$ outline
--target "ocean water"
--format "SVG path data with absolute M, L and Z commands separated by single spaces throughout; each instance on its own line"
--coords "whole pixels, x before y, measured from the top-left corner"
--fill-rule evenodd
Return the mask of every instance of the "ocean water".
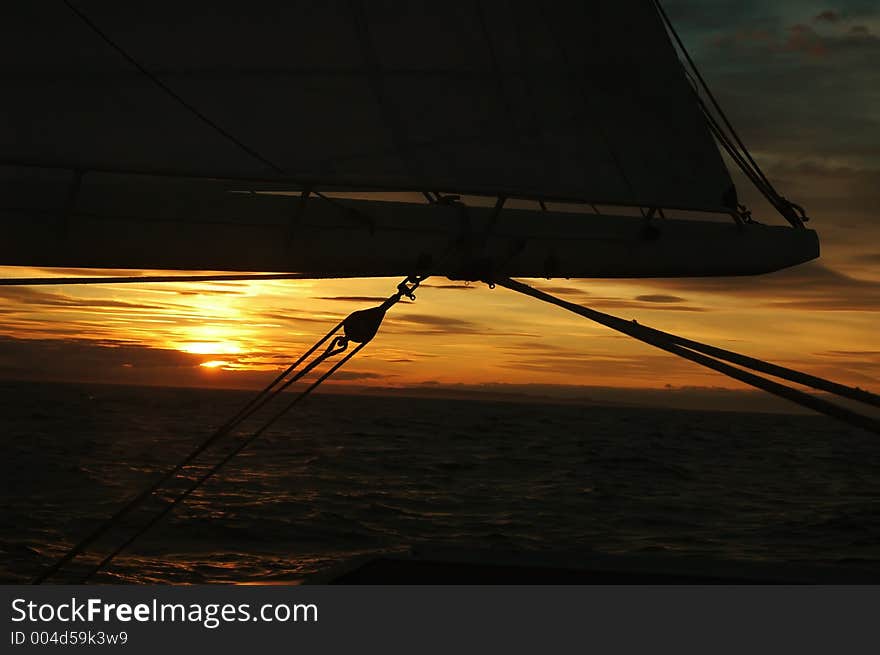
M 312 396 L 113 562 L 96 580 L 107 582 L 293 582 L 353 555 L 422 544 L 538 552 L 664 553 L 723 559 L 833 564 L 880 571 L 880 441 L 866 433 L 841 426 L 823 417 L 395 397 L 327 395 Z M 2 382 L 0 386 L 0 581 L 18 583 L 29 579 L 171 465 L 246 402 L 250 392 Z M 112 533 L 95 547 L 105 552 L 124 538 L 124 531 Z M 245 427 L 217 452 L 225 451 L 250 430 Z

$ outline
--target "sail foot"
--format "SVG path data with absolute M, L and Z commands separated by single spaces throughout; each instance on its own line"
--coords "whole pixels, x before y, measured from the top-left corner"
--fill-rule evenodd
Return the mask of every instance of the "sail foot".
M 468 207 L 473 234 L 482 235 L 477 247 L 462 234 L 459 208 L 434 204 L 344 200 L 332 203 L 314 199 L 303 215 L 295 216 L 299 197 L 224 192 L 189 195 L 179 205 L 170 194 L 132 196 L 124 190 L 102 189 L 98 193 L 84 184 L 74 205 L 55 209 L 38 205 L 0 208 L 6 231 L 0 246 L 0 265 L 93 268 L 297 272 L 320 278 L 438 275 L 467 280 L 483 280 L 498 276 L 590 278 L 619 277 L 731 276 L 766 273 L 812 260 L 819 255 L 818 239 L 814 230 L 728 222 L 667 219 L 654 221 L 647 237 L 644 218 L 506 208 L 496 223 L 491 207 Z M 372 219 L 370 227 L 351 220 L 351 211 Z M 59 210 L 64 212 L 64 230 L 58 228 Z

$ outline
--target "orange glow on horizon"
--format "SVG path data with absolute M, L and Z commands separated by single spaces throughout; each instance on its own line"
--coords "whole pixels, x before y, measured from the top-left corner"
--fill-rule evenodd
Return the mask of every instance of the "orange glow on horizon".
M 56 343 L 92 343 L 105 359 L 118 351 L 113 364 L 71 365 L 71 378 L 86 370 L 89 379 L 133 383 L 259 387 L 302 353 L 349 312 L 375 305 L 396 287 L 397 279 L 336 280 L 150 284 L 78 287 L 0 288 L 0 335 Z M 730 379 L 637 342 L 574 315 L 500 288 L 462 284 L 440 278 L 430 279 L 418 290 L 416 303 L 403 302 L 390 310 L 375 340 L 334 379 L 334 383 L 378 386 L 528 384 L 633 388 L 698 387 L 744 388 Z M 862 277 L 852 283 L 838 273 L 829 274 L 820 265 L 747 280 L 535 280 L 530 283 L 569 300 L 657 328 L 868 389 L 880 387 L 880 353 L 876 339 L 877 288 Z M 1 275 L 38 277 L 47 270 L 8 268 Z

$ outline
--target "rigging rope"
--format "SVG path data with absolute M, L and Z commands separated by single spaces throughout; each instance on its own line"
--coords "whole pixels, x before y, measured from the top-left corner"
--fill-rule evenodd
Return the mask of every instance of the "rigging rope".
M 311 372 L 324 361 L 346 350 L 350 342 L 356 342 L 357 346 L 256 430 L 171 501 L 120 545 L 109 553 L 79 581 L 85 582 L 110 563 L 113 559 L 219 471 L 229 461 L 257 439 L 272 425 L 363 349 L 375 335 L 387 311 L 405 296 L 414 301 L 414 292 L 426 277 L 408 277 L 398 285 L 397 291 L 376 307 L 354 312 L 335 326 L 253 398 L 231 418 L 201 443 L 181 461 L 122 507 L 96 529 L 69 549 L 65 554 L 33 580 L 31 584 L 41 584 L 54 575 L 129 514 L 155 495 L 168 482 L 172 480 L 203 453 L 293 384 Z M 327 349 L 294 374 L 296 369 L 329 340 Z M 335 336 L 342 328 L 343 336 Z
M 250 156 L 268 167 L 277 173 L 282 174 L 283 169 L 240 140 L 187 101 L 151 72 L 91 20 L 87 15 L 68 0 L 62 0 L 67 7 L 89 28 L 107 44 L 115 50 L 125 59 L 158 87 L 200 120 Z
M 348 354 L 268 420 L 256 431 L 241 442 L 188 487 L 139 528 L 125 541 L 109 553 L 78 582 L 84 584 L 109 564 L 124 550 L 145 533 L 218 472 L 225 465 L 262 435 L 266 430 L 329 377 L 365 347 L 366 343 L 361 343 Z M 326 359 L 345 350 L 348 343 L 334 340 L 328 348 L 328 350 L 304 369 L 303 375 L 309 372 Z
M 851 425 L 880 435 L 880 420 L 854 411 L 829 401 L 750 372 L 744 368 L 760 371 L 784 379 L 875 406 L 880 408 L 880 396 L 857 388 L 849 387 L 790 369 L 663 332 L 558 298 L 550 294 L 510 278 L 492 280 L 496 284 L 517 292 L 549 303 L 575 313 L 648 344 L 699 364 L 735 379 Z M 730 365 L 723 360 L 734 362 L 743 368 Z
M 235 415 L 205 440 L 179 463 L 164 474 L 149 487 L 133 498 L 95 530 L 71 548 L 55 563 L 34 579 L 33 583 L 39 584 L 53 575 L 82 552 L 126 515 L 139 506 L 209 447 L 225 436 L 241 422 L 267 402 L 263 400 L 278 383 L 286 377 L 339 329 L 342 321 L 310 349 L 286 369 L 265 388 L 252 399 Z M 273 397 L 285 388 L 283 387 L 270 395 Z
M 802 207 L 789 201 L 778 192 L 753 157 L 723 110 L 687 49 L 662 5 L 660 0 L 652 0 L 662 20 L 697 79 L 711 104 L 710 109 L 697 91 L 697 98 L 703 112 L 709 123 L 710 129 L 731 157 L 749 179 L 786 220 L 796 227 L 803 227 L 803 223 L 808 220 Z M 726 128 L 727 132 L 713 115 L 711 108 L 715 110 Z

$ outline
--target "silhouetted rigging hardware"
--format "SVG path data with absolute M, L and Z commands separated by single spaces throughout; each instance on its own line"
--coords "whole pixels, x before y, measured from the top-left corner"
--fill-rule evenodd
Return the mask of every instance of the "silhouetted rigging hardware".
M 575 313 L 646 343 L 719 372 L 730 377 L 851 425 L 880 435 L 880 420 L 854 411 L 829 401 L 725 363 L 733 362 L 742 367 L 763 372 L 773 376 L 880 408 L 880 396 L 861 389 L 850 387 L 750 357 L 704 344 L 622 319 L 590 308 L 566 301 L 516 280 L 506 278 L 488 281 L 522 294 L 544 301 Z
M 396 292 L 379 305 L 370 309 L 355 311 L 335 326 L 225 423 L 200 444 L 176 465 L 127 503 L 97 528 L 71 548 L 60 558 L 33 580 L 31 584 L 41 584 L 57 573 L 128 515 L 162 490 L 165 485 L 172 481 L 201 455 L 293 384 L 314 370 L 325 361 L 347 350 L 350 342 L 358 345 L 262 424 L 262 426 L 238 444 L 181 492 L 177 493 L 165 506 L 93 567 L 79 582 L 84 583 L 106 566 L 119 554 L 218 472 L 221 468 L 258 438 L 272 425 L 365 347 L 377 333 L 387 311 L 404 297 L 415 300 L 414 292 L 426 277 L 410 276 L 399 284 Z M 329 341 L 326 349 L 297 371 L 316 351 Z

